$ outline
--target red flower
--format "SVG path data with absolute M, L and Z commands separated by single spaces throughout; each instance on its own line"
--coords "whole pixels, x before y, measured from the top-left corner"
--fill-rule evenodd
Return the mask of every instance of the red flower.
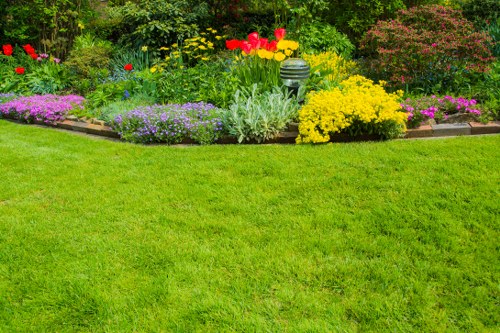
M 273 52 L 277 51 L 277 43 L 279 43 L 275 40 L 272 41 L 266 45 L 266 50 L 269 51 Z
M 241 47 L 241 42 L 238 40 L 233 39 L 231 40 L 226 40 L 226 48 L 230 50 L 234 50 Z
M 267 49 L 268 45 L 268 39 L 266 38 L 260 38 L 260 47 L 263 48 Z
M 20 75 L 24 74 L 25 73 L 25 69 L 22 67 L 17 67 L 16 69 L 15 67 L 15 72 Z
M 248 41 L 252 42 L 253 41 L 257 41 L 259 40 L 259 36 L 257 32 L 253 32 L 248 35 Z
M 126 64 L 124 67 L 125 70 L 127 71 L 131 71 L 133 69 L 133 65 L 129 63 L 130 64 Z
M 245 41 L 242 41 L 241 43 L 241 47 L 242 51 L 246 53 L 246 54 L 250 54 L 251 50 L 252 50 L 252 46 L 249 42 Z
M 35 53 L 35 49 L 29 44 L 27 44 L 23 46 L 23 50 L 24 49 L 26 53 L 30 55 Z
M 277 40 L 281 40 L 285 37 L 286 33 L 286 30 L 283 28 L 279 28 L 274 31 L 274 34 Z
M 8 44 L 4 45 L 2 47 L 4 55 L 9 56 L 11 56 L 13 52 L 13 49 L 12 45 Z
M 36 53 L 32 53 L 28 55 L 30 55 L 30 56 L 33 60 L 37 60 L 38 56 Z
M 260 48 L 261 44 L 261 43 L 260 39 L 253 39 L 249 41 L 251 46 L 253 50 L 258 50 Z

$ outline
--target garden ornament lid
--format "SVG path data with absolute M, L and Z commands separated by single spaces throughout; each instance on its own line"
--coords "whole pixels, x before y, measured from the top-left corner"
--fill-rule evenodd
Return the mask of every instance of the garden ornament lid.
M 304 80 L 308 78 L 310 74 L 310 68 L 308 64 L 305 60 L 298 58 L 290 58 L 284 61 L 283 61 L 280 67 L 280 77 L 284 80 Z

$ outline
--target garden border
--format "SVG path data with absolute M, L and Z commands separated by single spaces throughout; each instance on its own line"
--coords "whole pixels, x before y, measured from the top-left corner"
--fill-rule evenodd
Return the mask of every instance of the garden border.
M 500 133 L 500 121 L 493 121 L 485 124 L 478 122 L 447 124 L 424 125 L 414 129 L 407 129 L 404 138 L 407 139 L 456 136 L 491 134 Z M 34 124 L 46 126 L 93 135 L 115 139 L 120 139 L 120 136 L 102 121 L 98 121 L 94 119 L 88 120 L 71 120 L 67 119 L 63 121 L 52 123 L 46 123 L 42 121 L 34 121 Z M 286 131 L 279 133 L 277 137 L 264 143 L 294 144 L 298 133 L 298 124 L 292 122 Z M 331 142 L 377 141 L 380 137 L 373 135 L 365 135 L 353 137 L 346 134 L 342 133 L 331 135 Z M 237 144 L 237 138 L 230 136 L 224 136 L 214 144 Z M 3 115 L 0 119 L 4 119 L 26 124 L 17 119 Z M 195 142 L 189 139 L 185 139 L 179 144 L 195 144 Z M 247 143 L 257 143 L 255 142 L 244 142 Z

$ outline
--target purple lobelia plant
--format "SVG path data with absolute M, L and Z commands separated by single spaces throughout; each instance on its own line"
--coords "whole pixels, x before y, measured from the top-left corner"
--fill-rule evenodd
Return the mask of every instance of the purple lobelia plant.
M 78 108 L 83 109 L 84 98 L 76 95 L 70 95 L 62 96 L 47 94 L 49 95 L 39 95 L 18 97 L 4 103 L 0 104 L 0 114 L 28 122 L 37 121 L 42 121 L 46 123 L 52 123 L 64 120 L 68 113 L 72 110 Z
M 146 106 L 135 109 L 122 115 L 117 116 L 112 123 L 113 129 L 117 131 L 122 138 L 127 141 L 142 143 L 165 143 L 169 144 L 178 143 L 185 139 L 189 139 L 202 144 L 208 144 L 213 142 L 218 139 L 222 131 L 222 124 L 219 118 L 215 114 L 215 107 L 211 104 L 200 102 L 196 103 L 159 105 Z

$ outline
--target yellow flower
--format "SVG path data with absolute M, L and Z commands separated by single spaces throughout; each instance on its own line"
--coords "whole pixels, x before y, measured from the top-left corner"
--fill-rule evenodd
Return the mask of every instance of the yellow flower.
M 147 52 L 148 51 L 148 47 L 146 46 L 142 46 L 141 50 L 144 52 Z
M 179 44 L 175 43 L 171 45 L 173 48 L 177 48 L 179 46 L 177 45 Z
M 284 50 L 288 48 L 288 41 L 284 39 L 280 40 L 277 44 L 277 48 L 280 50 Z
M 299 112 L 299 136 L 296 143 L 312 143 L 329 142 L 330 134 L 344 131 L 361 123 L 363 128 L 372 127 L 377 134 L 377 129 L 384 129 L 385 125 L 376 125 L 381 123 L 386 124 L 391 128 L 391 132 L 383 131 L 379 134 L 394 137 L 403 133 L 406 129 L 405 123 L 407 114 L 400 112 L 400 96 L 396 93 L 387 93 L 381 85 L 374 84 L 371 80 L 359 75 L 354 75 L 340 83 L 342 88 L 337 88 L 315 92 L 308 95 L 308 102 Z M 354 128 L 347 131 L 356 132 L 360 128 Z
M 83 30 L 85 27 L 83 23 L 79 22 L 78 25 L 79 28 Z
M 203 50 L 207 50 L 207 47 L 203 46 L 205 45 L 200 45 L 198 48 L 198 49 Z
M 214 37 L 218 40 L 220 40 L 224 37 L 218 35 Z
M 169 50 L 169 48 L 167 47 L 160 47 L 160 50 Z
M 292 50 L 297 50 L 299 47 L 299 43 L 295 41 L 288 41 L 288 48 L 290 48 Z
M 210 59 L 207 57 L 202 57 L 201 60 L 203 61 L 207 61 Z
M 289 49 L 288 49 L 284 51 L 286 56 L 291 56 L 293 53 L 293 51 Z
M 274 54 L 274 59 L 280 62 L 281 61 L 282 61 L 286 58 L 285 54 L 281 52 L 278 52 Z
M 150 68 L 150 72 L 153 73 L 155 73 L 157 70 L 157 66 L 154 66 Z

